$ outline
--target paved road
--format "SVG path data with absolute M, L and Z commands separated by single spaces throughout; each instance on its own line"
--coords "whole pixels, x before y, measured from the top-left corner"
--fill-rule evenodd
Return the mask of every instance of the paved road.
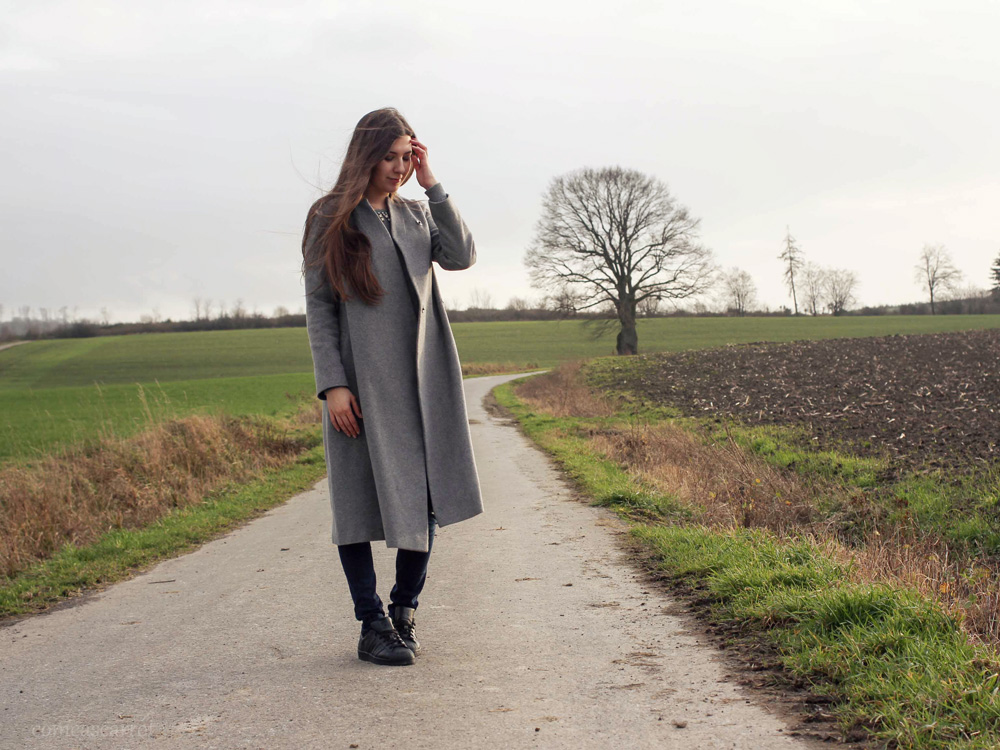
M 478 518 L 440 530 L 416 622 L 425 652 L 411 668 L 378 667 L 356 659 L 357 628 L 335 549 L 329 541 L 329 508 L 325 480 L 239 530 L 68 607 L 0 628 L 0 748 L 435 748 L 732 748 L 762 750 L 819 746 L 786 736 L 782 721 L 722 677 L 725 669 L 716 655 L 628 565 L 615 540 L 621 528 L 609 512 L 577 502 L 549 461 L 507 421 L 488 417 L 480 402 L 491 387 L 513 375 L 466 380 L 475 449 L 488 511 Z M 383 598 L 387 598 L 393 551 L 374 545 Z

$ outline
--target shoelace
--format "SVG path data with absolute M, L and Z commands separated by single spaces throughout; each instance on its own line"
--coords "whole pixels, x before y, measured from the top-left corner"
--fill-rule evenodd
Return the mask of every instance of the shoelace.
M 386 642 L 386 645 L 391 647 L 406 646 L 399 633 L 395 629 L 384 631 L 379 633 L 380 637 Z
M 406 639 L 415 640 L 415 622 L 404 620 L 399 620 L 394 623 L 397 632 L 402 638 Z

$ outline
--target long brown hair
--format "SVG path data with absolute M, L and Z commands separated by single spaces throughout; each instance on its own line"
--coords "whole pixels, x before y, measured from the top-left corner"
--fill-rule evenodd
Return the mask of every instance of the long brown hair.
M 371 245 L 368 237 L 350 224 L 351 213 L 363 198 L 374 168 L 386 155 L 397 138 L 407 135 L 415 137 L 413 130 L 399 112 L 392 108 L 383 108 L 364 115 L 354 129 L 337 181 L 331 190 L 312 205 L 308 213 L 302 241 L 303 271 L 306 265 L 323 264 L 327 277 L 336 295 L 345 300 L 352 298 L 347 290 L 348 284 L 361 300 L 368 304 L 377 304 L 385 292 L 373 272 L 371 262 Z M 316 229 L 319 233 L 311 248 L 307 247 L 315 222 L 322 222 Z M 413 174 L 413 163 L 400 183 L 404 184 Z M 394 192 L 389 198 L 399 200 Z

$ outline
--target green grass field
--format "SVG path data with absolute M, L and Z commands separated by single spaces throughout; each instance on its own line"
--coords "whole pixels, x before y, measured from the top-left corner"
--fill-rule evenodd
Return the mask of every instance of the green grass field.
M 314 395 L 311 353 L 305 328 L 150 334 L 32 342 L 0 351 L 0 461 L 26 459 L 107 433 L 129 434 L 153 420 L 213 409 L 235 414 L 283 414 Z M 668 318 L 640 320 L 638 329 L 640 352 L 671 351 L 712 347 L 732 343 L 933 332 L 1000 327 L 1000 316 L 898 316 L 827 318 Z M 456 323 L 453 328 L 463 363 L 510 362 L 549 367 L 566 360 L 612 355 L 617 330 L 611 327 L 594 339 L 592 328 L 579 321 L 528 321 L 524 322 Z
M 777 341 L 930 333 L 1000 327 L 1000 315 L 979 315 L 975 316 L 900 316 L 792 318 L 663 318 L 639 320 L 637 328 L 640 353 L 709 348 L 729 344 L 762 341 Z M 590 328 L 579 321 L 527 321 L 522 322 L 472 323 L 453 324 L 453 328 L 463 362 L 510 360 L 537 362 L 540 367 L 549 367 L 570 359 L 613 355 L 617 328 L 611 328 L 596 341 L 589 338 Z

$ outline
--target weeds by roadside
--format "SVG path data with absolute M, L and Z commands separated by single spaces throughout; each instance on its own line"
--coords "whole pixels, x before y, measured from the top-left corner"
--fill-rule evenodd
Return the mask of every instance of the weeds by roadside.
M 288 496 L 279 492 L 261 498 L 252 489 L 259 484 L 274 486 L 295 475 L 314 482 L 326 468 L 321 456 L 311 456 L 321 444 L 315 404 L 307 403 L 286 422 L 264 417 L 235 417 L 223 414 L 189 416 L 150 424 L 144 432 L 126 437 L 107 435 L 94 442 L 57 452 L 25 466 L 0 467 L 0 616 L 33 611 L 91 584 L 108 582 L 127 575 L 128 569 L 218 532 L 240 518 L 250 517 L 259 506 L 269 507 Z M 233 498 L 254 498 L 245 506 Z
M 28 565 L 46 557 L 64 544 L 86 545 L 111 528 L 138 528 L 169 511 L 201 500 L 208 491 L 227 481 L 240 481 L 283 463 L 305 450 L 306 441 L 266 420 L 225 416 L 194 415 L 159 424 L 128 439 L 106 439 L 91 447 L 70 449 L 44 458 L 31 467 L 9 467 L 0 470 L 0 575 L 11 577 Z
M 471 377 L 493 375 L 507 373 L 525 372 L 538 369 L 538 364 L 534 362 L 508 362 L 481 362 L 463 363 L 461 365 L 463 377 Z
M 847 455 L 807 454 L 783 443 L 780 431 L 772 431 L 758 453 L 750 445 L 764 436 L 735 424 L 711 425 L 637 398 L 625 388 L 596 392 L 588 387 L 578 362 L 496 390 L 496 399 L 516 414 L 526 432 L 557 458 L 594 501 L 612 507 L 635 523 L 633 534 L 656 553 L 665 575 L 711 590 L 713 618 L 725 620 L 778 645 L 784 666 L 838 699 L 834 711 L 846 735 L 862 728 L 896 748 L 985 748 L 1000 745 L 1000 704 L 998 700 L 997 570 L 984 560 L 956 554 L 948 533 L 935 533 L 927 518 L 888 507 L 876 491 L 880 466 Z

